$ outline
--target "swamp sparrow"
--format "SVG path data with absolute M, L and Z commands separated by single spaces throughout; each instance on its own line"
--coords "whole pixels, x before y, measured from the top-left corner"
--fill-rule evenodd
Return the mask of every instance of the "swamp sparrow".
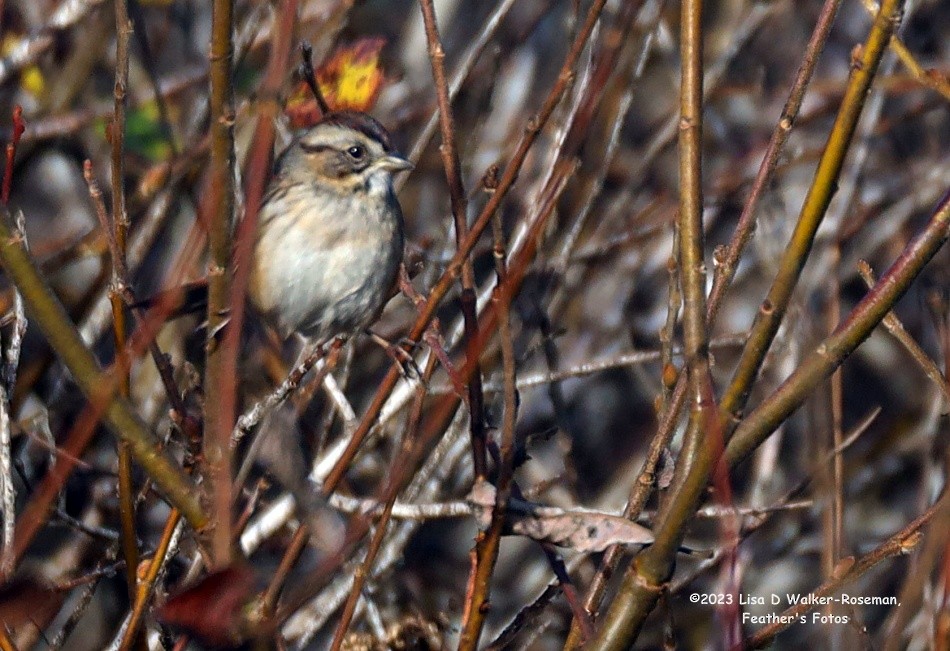
M 251 304 L 286 335 L 296 331 L 318 344 L 335 335 L 348 334 L 364 328 L 377 318 L 391 293 L 404 252 L 403 217 L 393 187 L 392 173 L 413 168 L 411 162 L 394 153 L 389 133 L 374 119 L 362 113 L 341 112 L 330 114 L 292 142 L 276 161 L 274 174 L 262 202 L 256 234 L 248 293 Z
M 255 309 L 285 335 L 296 331 L 317 345 L 336 335 L 347 335 L 363 329 L 376 319 L 392 293 L 403 256 L 404 238 L 403 216 L 393 188 L 393 172 L 411 169 L 413 164 L 394 153 L 389 134 L 376 120 L 362 113 L 333 112 L 293 141 L 278 159 L 260 210 L 251 262 L 248 297 Z M 324 502 L 308 480 L 295 423 L 284 410 L 273 414 L 265 429 L 277 431 L 267 450 L 262 450 L 263 462 L 293 494 L 314 531 L 321 531 L 327 551 L 343 540 L 340 521 L 328 516 Z

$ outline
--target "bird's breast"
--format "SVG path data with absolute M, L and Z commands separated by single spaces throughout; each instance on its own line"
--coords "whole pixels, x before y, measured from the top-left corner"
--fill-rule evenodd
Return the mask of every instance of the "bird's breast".
M 398 206 L 388 186 L 383 193 L 367 192 L 347 197 L 322 195 L 317 192 L 290 192 L 266 204 L 260 215 L 249 292 L 251 300 L 259 310 L 268 315 L 285 331 L 299 331 L 308 336 L 322 338 L 363 327 L 379 313 L 394 282 L 403 251 L 402 219 Z

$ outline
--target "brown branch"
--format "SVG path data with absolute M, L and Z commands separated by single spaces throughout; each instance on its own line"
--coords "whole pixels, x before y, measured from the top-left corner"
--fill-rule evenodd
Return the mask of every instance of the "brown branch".
M 130 361 L 125 354 L 128 329 L 124 302 L 122 296 L 122 285 L 127 276 L 125 263 L 129 222 L 127 212 L 124 183 L 124 158 L 125 114 L 129 67 L 129 38 L 133 30 L 125 0 L 115 0 L 116 42 L 116 64 L 114 88 L 114 109 L 110 127 L 112 203 L 113 224 L 102 224 L 111 245 L 112 268 L 110 294 L 113 320 L 113 332 L 119 371 L 119 395 L 127 399 L 130 395 Z M 135 510 L 131 455 L 127 445 L 121 442 L 118 446 L 118 488 L 122 557 L 125 562 L 126 583 L 130 602 L 135 598 L 137 581 L 138 553 L 135 526 Z
M 432 0 L 420 0 L 421 7 L 439 110 L 439 119 L 442 143 L 440 151 L 449 191 L 457 249 L 463 241 L 468 231 L 467 216 L 467 201 L 461 177 L 461 167 L 456 146 L 455 130 L 444 66 L 444 51 L 440 37 Z M 484 418 L 484 398 L 482 388 L 482 376 L 478 357 L 479 351 L 472 346 L 478 329 L 476 307 L 474 272 L 470 256 L 466 256 L 463 261 L 461 277 L 462 292 L 461 305 L 464 322 L 464 342 L 467 362 L 475 368 L 468 386 L 471 440 L 474 474 L 478 480 L 487 476 L 487 442 Z
M 301 45 L 301 55 L 302 59 L 301 68 L 301 73 L 311 92 L 321 112 L 324 116 L 332 112 L 323 95 L 316 77 L 314 66 L 313 67 L 312 47 L 309 42 L 304 41 Z
M 513 185 L 532 145 L 549 119 L 574 76 L 573 70 L 607 0 L 596 0 L 590 9 L 584 24 L 572 44 L 565 58 L 556 82 L 549 92 L 536 116 L 530 119 L 510 161 L 499 180 L 497 187 L 439 280 L 430 292 L 423 310 L 410 331 L 409 338 L 415 342 L 422 336 L 439 305 L 460 274 L 464 260 L 474 248 L 483 232 Z M 328 494 L 335 490 L 379 414 L 386 400 L 399 378 L 400 370 L 392 367 L 383 380 L 346 449 L 325 481 L 324 492 Z
M 430 355 L 417 388 L 399 450 L 389 470 L 387 483 L 378 501 L 383 505 L 381 513 L 376 521 L 373 535 L 363 560 L 354 573 L 353 583 L 343 609 L 331 646 L 332 651 L 340 651 L 367 578 L 372 575 L 372 568 L 389 528 L 393 508 L 403 485 L 403 471 L 411 458 L 424 407 L 428 383 L 436 367 L 437 356 Z
M 801 617 L 815 608 L 815 604 L 822 604 L 822 598 L 837 594 L 845 586 L 866 575 L 869 570 L 887 559 L 908 554 L 919 542 L 922 536 L 921 529 L 926 526 L 936 513 L 949 502 L 945 492 L 942 497 L 922 514 L 872 551 L 856 559 L 845 559 L 848 564 L 839 566 L 848 568 L 837 576 L 833 576 L 802 599 L 800 603 L 778 614 L 774 622 L 758 630 L 755 634 L 744 640 L 743 648 L 761 648 L 768 645 L 781 632 L 794 623 L 798 623 Z
M 231 558 L 232 455 L 229 441 L 234 419 L 234 376 L 229 374 L 226 349 L 215 337 L 227 324 L 231 281 L 231 231 L 234 218 L 234 166 L 232 64 L 233 0 L 214 0 L 212 12 L 212 34 L 210 54 L 210 125 L 211 141 L 210 172 L 207 187 L 208 194 L 209 240 L 207 330 L 210 334 L 207 344 L 204 389 L 206 397 L 204 447 L 204 457 L 212 497 L 211 501 L 214 520 L 211 543 L 213 569 L 221 569 L 229 565 Z
M 491 579 L 497 558 L 509 500 L 513 486 L 515 442 L 515 428 L 517 416 L 517 400 L 515 354 L 510 322 L 512 294 L 502 292 L 508 273 L 506 262 L 506 247 L 503 227 L 500 216 L 496 215 L 493 221 L 494 255 L 497 283 L 493 297 L 497 315 L 499 335 L 501 341 L 504 384 L 504 405 L 501 448 L 497 474 L 495 502 L 488 528 L 477 535 L 475 548 L 472 553 L 473 563 L 468 581 L 469 589 L 466 598 L 459 648 L 474 651 L 477 647 L 488 611 Z M 475 482 L 483 481 L 484 477 L 475 476 Z
M 937 365 L 906 330 L 898 317 L 892 312 L 883 318 L 883 324 L 888 331 L 905 349 L 941 393 L 947 405 L 950 405 L 950 384 Z M 860 276 L 869 289 L 873 288 L 875 280 L 872 268 L 866 261 L 862 260 L 858 264 Z
M 115 435 L 129 442 L 134 457 L 161 488 L 171 503 L 179 508 L 193 527 L 200 530 L 208 523 L 198 501 L 194 487 L 168 455 L 160 453 L 151 434 L 126 401 L 114 395 L 114 379 L 101 371 L 96 361 L 84 344 L 65 310 L 36 268 L 35 264 L 9 225 L 9 215 L 5 208 L 0 213 L 0 259 L 10 278 L 22 294 L 28 310 L 45 335 L 52 348 L 58 353 L 81 389 L 95 409 L 103 413 L 107 423 Z
M 900 0 L 890 0 L 883 4 L 854 69 L 839 113 L 794 234 L 772 289 L 760 312 L 730 388 L 724 395 L 720 409 L 726 414 L 735 414 L 748 396 L 749 385 L 756 375 L 777 328 L 811 247 L 812 240 L 827 207 L 865 97 L 885 47 L 899 17 Z M 597 642 L 604 648 L 616 649 L 627 648 L 636 637 L 647 615 L 656 603 L 668 576 L 685 527 L 718 462 L 709 446 L 699 446 L 692 466 L 674 494 L 655 533 L 657 539 L 654 545 L 643 552 L 639 560 L 626 574 L 620 595 L 607 615 Z M 753 448 L 747 445 L 741 448 L 744 456 Z M 756 436 L 754 446 L 766 437 Z
M 180 514 L 177 509 L 173 509 L 166 520 L 165 526 L 157 547 L 151 558 L 147 562 L 147 569 L 132 601 L 132 611 L 125 632 L 120 651 L 128 651 L 135 642 L 137 634 L 157 581 L 160 571 L 166 564 L 172 541 L 180 521 Z
M 17 147 L 25 129 L 25 124 L 22 119 L 22 109 L 19 105 L 15 105 L 12 115 L 13 123 L 13 127 L 11 137 L 11 141 L 7 144 L 5 165 L 2 186 L 2 193 L 0 193 L 0 201 L 4 205 L 8 204 L 12 185 L 13 169 L 15 161 L 15 156 Z

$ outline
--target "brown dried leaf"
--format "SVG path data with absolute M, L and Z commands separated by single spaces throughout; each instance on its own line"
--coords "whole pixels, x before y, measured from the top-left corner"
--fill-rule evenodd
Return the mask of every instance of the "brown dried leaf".
M 556 507 L 545 506 L 517 499 L 510 499 L 506 514 L 505 533 L 527 536 L 536 540 L 574 549 L 580 552 L 599 552 L 614 544 L 645 546 L 653 542 L 654 536 L 650 530 L 621 516 L 581 509 L 567 510 Z M 475 483 L 468 499 L 475 507 L 476 520 L 483 529 L 488 527 L 495 501 L 495 487 L 483 481 Z
M 42 583 L 36 579 L 25 577 L 18 577 L 0 586 L 0 626 L 4 626 L 8 631 L 25 633 L 29 630 L 44 630 L 59 610 L 66 594 Z M 15 636 L 14 641 L 19 642 Z
M 245 565 L 228 567 L 208 575 L 197 584 L 175 595 L 156 611 L 157 618 L 164 623 L 183 629 L 209 645 L 218 648 L 230 648 L 238 646 L 246 637 L 244 630 L 243 609 L 252 599 L 254 578 L 252 570 Z
M 579 511 L 565 511 L 560 514 L 536 514 L 517 516 L 510 522 L 511 532 L 528 536 L 536 540 L 549 542 L 562 547 L 568 547 L 580 552 L 599 552 L 614 544 L 637 545 L 642 546 L 652 543 L 654 539 L 652 532 L 644 527 L 623 517 L 603 513 Z

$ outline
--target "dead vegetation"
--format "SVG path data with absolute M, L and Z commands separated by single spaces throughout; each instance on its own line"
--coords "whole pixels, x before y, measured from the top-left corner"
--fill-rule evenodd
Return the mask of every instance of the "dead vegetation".
M 275 642 L 286 648 L 410 649 L 673 648 L 948 648 L 947 475 L 950 333 L 950 259 L 942 245 L 950 233 L 950 9 L 945 2 L 798 2 L 700 2 L 378 1 L 8 0 L 3 4 L 0 103 L 5 142 L 17 143 L 6 164 L 0 256 L 4 265 L 0 445 L 3 526 L 0 553 L 0 649 L 192 648 Z M 231 224 L 256 206 L 273 157 L 298 125 L 319 115 L 296 69 L 306 40 L 330 106 L 369 104 L 417 168 L 400 180 L 411 284 L 393 298 L 373 330 L 404 345 L 416 361 L 400 366 L 363 336 L 293 367 L 300 342 L 280 342 L 250 315 L 237 318 L 230 283 L 242 251 Z M 212 260 L 225 268 L 217 307 L 198 317 L 172 318 L 173 304 L 131 309 L 137 300 L 205 276 Z M 301 438 L 312 477 L 329 504 L 298 520 L 280 470 L 300 460 L 275 429 Z M 15 133 L 14 106 L 22 106 L 23 134 Z

